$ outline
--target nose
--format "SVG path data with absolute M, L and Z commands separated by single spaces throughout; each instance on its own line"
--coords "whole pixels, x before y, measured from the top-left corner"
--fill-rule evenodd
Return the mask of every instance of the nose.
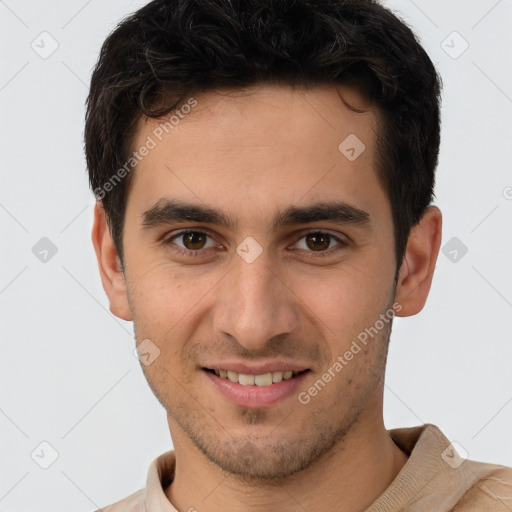
M 264 252 L 256 260 L 249 263 L 235 254 L 232 269 L 222 281 L 213 316 L 213 326 L 217 333 L 224 336 L 229 335 L 248 350 L 257 351 L 264 348 L 268 341 L 277 336 L 288 334 L 296 329 L 298 317 L 297 304 L 298 300 L 290 289 L 290 285 L 280 276 L 277 268 Z

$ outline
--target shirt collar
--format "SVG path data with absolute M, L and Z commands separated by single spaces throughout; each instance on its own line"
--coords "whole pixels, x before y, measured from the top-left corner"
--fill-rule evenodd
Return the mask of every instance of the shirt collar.
M 420 486 L 422 481 L 426 481 L 438 474 L 445 464 L 440 457 L 432 459 L 432 451 L 440 453 L 449 445 L 449 441 L 435 425 L 425 424 L 421 426 L 388 430 L 388 433 L 397 446 L 410 456 L 408 460 L 391 484 L 377 500 L 373 503 L 368 512 L 388 510 L 386 503 L 393 502 L 396 506 L 397 498 L 400 502 L 400 493 L 406 499 L 408 493 L 402 491 Z M 175 452 L 171 450 L 161 455 L 151 463 L 148 472 L 145 491 L 144 507 L 141 512 L 178 512 L 176 508 L 170 503 L 165 494 L 164 489 L 174 480 L 175 464 Z M 425 467 L 425 459 L 433 461 L 429 467 Z

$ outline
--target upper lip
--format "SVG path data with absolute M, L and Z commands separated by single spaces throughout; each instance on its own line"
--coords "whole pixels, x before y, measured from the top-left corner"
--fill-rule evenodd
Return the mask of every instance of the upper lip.
M 218 363 L 216 362 L 209 363 L 201 367 L 213 370 L 226 370 L 247 375 L 261 375 L 266 373 L 291 371 L 300 372 L 309 369 L 307 366 L 296 362 L 276 361 L 269 361 L 261 363 L 253 363 L 251 364 L 242 362 L 230 361 L 223 361 Z

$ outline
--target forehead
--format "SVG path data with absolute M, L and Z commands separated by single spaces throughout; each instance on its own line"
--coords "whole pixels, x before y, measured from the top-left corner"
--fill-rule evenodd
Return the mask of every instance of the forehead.
M 137 165 L 133 175 L 128 202 L 136 199 L 140 209 L 146 209 L 163 197 L 172 196 L 210 203 L 212 199 L 223 202 L 227 207 L 245 194 L 244 208 L 255 214 L 270 203 L 338 199 L 340 192 L 348 202 L 368 202 L 371 196 L 382 195 L 375 168 L 375 135 L 377 128 L 377 112 L 356 88 L 348 85 L 336 86 L 329 85 L 306 89 L 272 85 L 260 85 L 236 91 L 214 91 L 195 96 L 193 108 L 171 113 L 160 120 L 141 118 L 133 145 L 135 151 L 152 139 L 152 148 Z M 367 192 L 364 200 L 363 188 Z
M 191 108 L 178 107 L 162 119 L 151 119 L 144 117 L 139 120 L 137 133 L 139 141 L 145 136 L 172 119 L 171 124 L 162 136 L 172 132 L 178 137 L 186 131 L 185 137 L 208 130 L 208 138 L 219 140 L 226 146 L 231 141 L 237 145 L 241 139 L 249 145 L 255 145 L 259 142 L 267 142 L 271 145 L 286 142 L 312 141 L 320 137 L 337 140 L 345 134 L 353 133 L 364 139 L 368 146 L 373 144 L 372 130 L 376 130 L 377 110 L 359 91 L 354 85 L 319 85 L 312 88 L 296 87 L 281 85 L 260 84 L 236 90 L 214 90 L 192 98 L 197 105 Z M 279 141 L 274 135 L 279 131 Z

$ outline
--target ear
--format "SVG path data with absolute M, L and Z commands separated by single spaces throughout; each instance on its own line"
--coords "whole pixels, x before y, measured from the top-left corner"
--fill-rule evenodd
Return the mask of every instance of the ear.
M 110 311 L 116 316 L 124 320 L 130 321 L 132 318 L 128 300 L 126 284 L 123 272 L 121 268 L 121 262 L 114 244 L 107 222 L 106 214 L 101 201 L 97 201 L 95 206 L 93 227 L 91 236 L 97 258 L 102 284 L 110 303 Z
M 403 317 L 417 314 L 423 309 L 429 293 L 441 242 L 442 220 L 442 214 L 436 206 L 429 206 L 418 224 L 412 228 L 408 241 L 405 254 L 400 268 L 395 297 L 395 301 L 402 305 L 402 309 L 396 314 Z

